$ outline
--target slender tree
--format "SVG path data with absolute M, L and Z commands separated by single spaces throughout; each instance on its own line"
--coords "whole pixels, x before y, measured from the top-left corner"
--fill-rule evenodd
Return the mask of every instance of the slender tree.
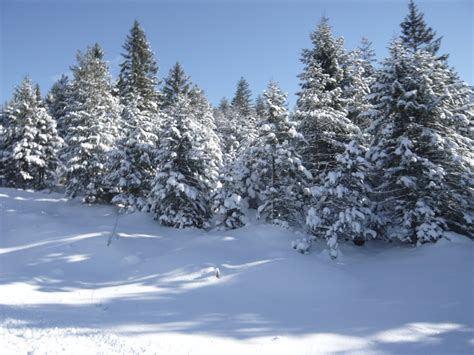
M 400 25 L 402 31 L 401 38 L 402 43 L 407 49 L 409 51 L 413 53 L 421 49 L 429 51 L 433 54 L 436 55 L 440 48 L 441 42 L 441 37 L 436 38 L 436 32 L 426 24 L 423 13 L 419 11 L 414 1 L 415 0 L 410 0 L 409 5 L 408 3 L 409 12 Z M 439 58 L 446 60 L 448 56 L 444 55 Z
M 171 105 L 176 102 L 179 96 L 188 96 L 192 88 L 192 84 L 189 76 L 185 72 L 179 62 L 175 62 L 177 63 L 170 69 L 168 76 L 165 80 L 163 90 L 164 99 L 163 106 L 166 107 Z
M 93 202 L 99 200 L 108 200 L 110 196 L 110 187 L 105 185 L 104 177 L 108 175 L 107 164 L 107 154 L 113 146 L 118 135 L 118 124 L 121 108 L 118 101 L 112 94 L 112 86 L 107 65 L 103 58 L 103 51 L 97 43 L 84 53 L 78 52 L 77 59 L 77 64 L 72 67 L 73 77 L 71 85 L 72 97 L 70 106 L 64 120 L 67 128 L 66 139 L 67 146 L 63 153 L 62 158 L 65 163 L 64 177 L 66 189 L 66 196 L 73 197 L 83 194 L 85 202 Z
M 63 74 L 59 80 L 54 83 L 45 100 L 48 111 L 51 116 L 56 120 L 57 124 L 57 129 L 60 136 L 64 138 L 66 134 L 67 128 L 64 121 L 71 98 L 71 88 L 69 80 L 67 76 Z
M 126 52 L 122 54 L 123 60 L 120 65 L 121 68 L 117 85 L 122 104 L 126 105 L 130 103 L 137 107 L 139 111 L 147 111 L 156 112 L 158 105 L 158 96 L 156 91 L 156 87 L 159 82 L 157 78 L 158 68 L 153 52 L 150 45 L 147 41 L 146 36 L 138 21 L 135 21 L 123 47 Z

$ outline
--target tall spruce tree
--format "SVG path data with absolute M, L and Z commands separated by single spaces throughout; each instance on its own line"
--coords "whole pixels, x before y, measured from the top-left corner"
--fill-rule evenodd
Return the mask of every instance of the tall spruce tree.
M 163 100 L 164 98 L 163 106 L 166 107 L 170 106 L 176 102 L 179 96 L 188 96 L 192 88 L 192 84 L 189 76 L 187 75 L 179 62 L 176 62 L 174 66 L 170 70 L 168 76 L 164 81 L 163 92 Z
M 215 122 L 216 126 L 216 131 L 219 137 L 223 157 L 224 165 L 235 161 L 236 158 L 240 149 L 240 141 L 242 138 L 240 134 L 239 117 L 236 111 L 229 103 L 227 99 L 223 99 L 214 111 Z
M 0 153 L 2 169 L 2 173 L 8 186 L 39 189 L 47 187 L 55 182 L 58 164 L 58 152 L 62 145 L 62 140 L 58 135 L 56 129 L 56 123 L 47 112 L 40 98 L 38 87 L 33 85 L 29 78 L 25 78 L 15 92 L 13 98 L 4 110 L 2 116 L 2 152 Z
M 295 123 L 290 121 L 288 112 L 286 108 L 286 96 L 274 82 L 270 82 L 264 94 L 266 110 L 263 119 L 258 128 L 258 136 L 244 152 L 240 161 L 242 166 L 235 179 L 240 183 L 241 196 L 248 199 L 255 199 L 259 215 L 271 222 L 282 224 L 296 224 L 300 222 L 304 212 L 305 189 L 312 177 L 303 165 L 300 155 L 296 151 L 297 142 L 303 139 L 302 135 L 297 132 Z
M 123 47 L 126 52 L 122 54 L 123 60 L 119 67 L 121 68 L 117 85 L 122 104 L 126 105 L 130 103 L 140 111 L 146 111 L 157 112 L 158 103 L 158 96 L 156 91 L 156 87 L 159 83 L 157 78 L 158 68 L 153 52 L 150 45 L 147 41 L 145 34 L 138 21 L 134 21 L 134 23 Z
M 157 219 L 161 224 L 178 228 L 193 227 L 201 228 L 209 226 L 209 222 L 212 215 L 211 202 L 211 197 L 216 187 L 221 158 L 219 146 L 213 138 L 213 132 L 209 130 L 197 116 L 189 97 L 180 93 L 175 96 L 172 102 L 166 109 L 167 117 L 164 122 L 162 133 L 159 138 L 157 174 L 152 184 L 152 190 L 150 196 L 151 209 Z
M 262 95 L 258 95 L 255 101 L 255 105 L 254 106 L 257 119 L 258 120 L 262 119 L 263 116 L 264 118 L 266 108 L 265 105 L 265 101 Z
M 429 51 L 435 56 L 439 50 L 441 43 L 441 37 L 436 38 L 436 32 L 426 24 L 423 13 L 419 11 L 414 1 L 415 0 L 410 0 L 409 5 L 408 3 L 409 12 L 400 25 L 402 31 L 401 40 L 404 46 L 412 53 L 414 53 L 419 50 L 425 50 Z M 448 56 L 444 55 L 439 58 L 446 60 Z
M 111 202 L 121 208 L 122 212 L 149 211 L 148 196 L 151 190 L 151 183 L 156 173 L 158 136 L 159 132 L 159 126 L 163 120 L 164 114 L 138 109 L 138 100 L 135 102 L 129 101 L 123 109 L 121 116 L 121 125 L 122 135 L 117 141 L 114 148 L 108 152 L 107 168 L 108 172 L 105 178 L 105 185 L 110 186 L 113 197 Z
M 332 170 L 336 164 L 336 156 L 344 151 L 345 144 L 349 142 L 352 134 L 356 133 L 358 129 L 347 117 L 347 102 L 343 94 L 347 79 L 347 56 L 343 48 L 343 40 L 334 38 L 327 18 L 323 17 L 316 30 L 311 34 L 312 48 L 303 50 L 301 61 L 304 65 L 304 72 L 299 75 L 301 89 L 298 94 L 297 109 L 294 116 L 300 125 L 299 129 L 305 136 L 305 144 L 301 144 L 301 153 L 304 161 L 317 183 L 320 175 L 328 170 Z
M 252 100 L 251 98 L 252 94 L 248 83 L 242 76 L 237 84 L 237 88 L 233 99 L 232 100 L 232 105 L 240 115 L 244 116 L 250 116 L 252 112 Z
M 243 149 L 250 144 L 256 136 L 256 116 L 253 108 L 250 88 L 248 83 L 242 76 L 237 85 L 236 91 L 232 103 L 232 112 L 229 113 L 229 119 L 232 119 L 234 127 L 234 135 L 240 148 Z
M 110 187 L 105 185 L 104 177 L 108 174 L 106 161 L 108 153 L 113 146 L 118 135 L 118 124 L 121 108 L 118 101 L 112 94 L 113 89 L 107 65 L 103 58 L 104 54 L 100 46 L 96 44 L 84 53 L 78 52 L 77 57 L 77 64 L 72 67 L 73 79 L 71 85 L 71 102 L 68 108 L 68 112 L 64 119 L 67 128 L 66 139 L 67 146 L 63 153 L 62 158 L 65 163 L 64 177 L 67 196 L 72 197 L 83 195 L 86 202 L 94 202 L 98 200 L 108 200 L 110 196 Z
M 122 211 L 132 212 L 138 210 L 149 210 L 148 198 L 151 188 L 151 182 L 155 175 L 157 138 L 162 119 L 162 114 L 157 108 L 162 105 L 161 97 L 159 101 L 156 90 L 158 69 L 153 53 L 142 29 L 136 20 L 124 45 L 125 52 L 117 87 L 118 86 L 123 108 L 121 115 L 121 127 L 122 136 L 117 141 L 114 148 L 110 151 L 107 165 L 109 172 L 105 180 L 107 185 L 112 187 L 113 197 L 111 202 L 119 206 Z
M 367 128 L 371 122 L 370 118 L 364 113 L 370 110 L 371 106 L 370 95 L 371 91 L 371 87 L 375 80 L 375 71 L 370 61 L 364 60 L 365 54 L 359 49 L 355 49 L 348 54 L 348 58 L 346 70 L 347 76 L 344 87 L 343 94 L 347 104 L 347 118 L 361 129 Z
M 385 62 L 374 88 L 375 109 L 372 113 L 375 119 L 370 132 L 376 138 L 370 149 L 370 157 L 380 175 L 375 191 L 381 216 L 386 217 L 386 233 L 389 238 L 396 238 L 418 244 L 438 240 L 446 230 L 453 229 L 472 236 L 474 232 L 474 195 L 473 136 L 465 128 L 472 124 L 474 116 L 471 87 L 459 81 L 452 81 L 456 77 L 443 61 L 438 61 L 431 51 L 418 50 L 414 53 L 406 49 L 403 43 L 396 41 L 391 45 L 390 56 Z

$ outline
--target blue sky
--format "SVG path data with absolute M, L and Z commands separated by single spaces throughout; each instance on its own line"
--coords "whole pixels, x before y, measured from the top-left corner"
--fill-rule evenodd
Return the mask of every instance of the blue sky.
M 223 96 L 232 97 L 239 77 L 243 76 L 248 80 L 254 94 L 261 93 L 269 79 L 276 80 L 289 95 L 290 108 L 294 105 L 298 82 L 297 76 L 301 71 L 300 50 L 310 45 L 309 36 L 323 15 L 329 17 L 335 35 L 344 36 L 346 48 L 351 49 L 357 46 L 362 36 L 368 37 L 373 43 L 379 60 L 387 54 L 386 48 L 390 40 L 399 33 L 399 24 L 407 12 L 407 0 L 253 0 L 213 0 L 177 0 L 173 1 L 129 0 L 65 0 L 61 1 L 43 0 L 0 0 L 0 103 L 10 98 L 13 89 L 26 74 L 40 85 L 44 94 L 56 79 L 74 63 L 76 51 L 98 42 L 104 49 L 113 75 L 117 74 L 122 44 L 135 18 L 142 24 L 158 60 L 161 78 L 167 75 L 169 69 L 178 59 L 195 82 L 204 89 L 211 101 L 216 104 Z M 450 54 L 450 63 L 468 83 L 474 84 L 474 2 L 470 0 L 420 0 L 416 2 L 425 15 L 425 19 L 443 38 L 441 52 Z

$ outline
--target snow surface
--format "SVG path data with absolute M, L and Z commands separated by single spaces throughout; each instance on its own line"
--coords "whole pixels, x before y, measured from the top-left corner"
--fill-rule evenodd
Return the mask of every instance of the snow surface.
M 316 243 L 309 255 L 302 255 L 291 248 L 291 241 L 305 236 L 288 230 L 254 222 L 237 231 L 176 230 L 159 226 L 150 215 L 139 213 L 120 217 L 117 228 L 119 237 L 106 246 L 116 221 L 116 209 L 111 206 L 96 205 L 88 207 L 75 200 L 69 201 L 58 194 L 0 188 L 0 344 L 2 354 L 19 353 L 73 353 L 246 354 L 361 353 L 366 354 L 419 353 L 466 354 L 474 352 L 474 308 L 473 299 L 474 243 L 466 238 L 452 234 L 436 244 L 415 248 L 400 246 L 388 247 L 380 242 L 370 242 L 364 248 L 341 244 L 338 261 L 331 261 L 323 243 Z

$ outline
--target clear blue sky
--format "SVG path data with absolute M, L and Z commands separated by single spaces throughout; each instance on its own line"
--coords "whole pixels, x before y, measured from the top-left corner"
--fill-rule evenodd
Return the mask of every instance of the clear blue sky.
M 129 0 L 65 0 L 61 1 L 43 0 L 0 0 L 0 68 L 0 103 L 10 98 L 13 89 L 26 74 L 40 85 L 44 94 L 56 79 L 74 63 L 76 51 L 97 42 L 104 48 L 113 76 L 117 74 L 122 44 L 135 18 L 142 24 L 158 60 L 161 78 L 167 75 L 169 69 L 178 59 L 195 82 L 204 89 L 211 101 L 216 104 L 223 96 L 232 97 L 238 79 L 243 76 L 248 80 L 255 95 L 264 89 L 269 79 L 276 80 L 289 95 L 291 108 L 295 101 L 294 94 L 298 89 L 297 74 L 301 73 L 300 50 L 310 45 L 309 36 L 323 15 L 328 16 L 335 34 L 344 36 L 347 49 L 355 48 L 362 36 L 368 37 L 373 43 L 379 59 L 385 57 L 387 44 L 399 31 L 399 24 L 407 12 L 407 0 L 253 0 L 213 0 L 177 0 L 173 1 Z M 450 63 L 468 83 L 474 84 L 473 64 L 474 60 L 474 0 L 420 0 L 416 3 L 424 13 L 427 23 L 443 36 L 442 53 L 450 53 Z

